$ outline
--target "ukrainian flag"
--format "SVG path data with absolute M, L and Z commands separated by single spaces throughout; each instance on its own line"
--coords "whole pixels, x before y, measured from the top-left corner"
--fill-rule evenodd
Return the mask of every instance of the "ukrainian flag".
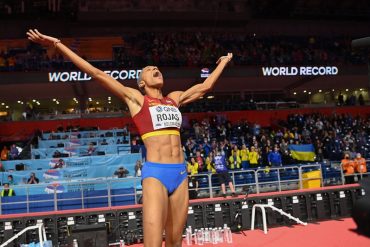
M 292 158 L 293 158 L 300 161 L 313 161 L 315 160 L 315 156 L 314 147 L 312 144 L 303 144 L 299 145 L 289 145 L 288 147 L 290 150 Z

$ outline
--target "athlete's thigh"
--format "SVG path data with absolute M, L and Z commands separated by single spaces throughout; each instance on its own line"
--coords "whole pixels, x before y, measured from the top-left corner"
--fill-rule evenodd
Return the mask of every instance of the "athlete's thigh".
M 166 231 L 166 246 L 176 246 L 176 243 L 181 243 L 183 230 L 185 225 L 188 213 L 189 196 L 188 191 L 188 181 L 186 178 L 182 183 L 169 198 L 168 209 L 168 213 L 166 225 L 165 229 Z
M 167 217 L 168 201 L 168 192 L 160 181 L 154 178 L 145 178 L 143 181 L 143 218 L 144 236 L 144 240 L 145 246 L 162 246 L 162 238 L 163 232 L 166 222 Z

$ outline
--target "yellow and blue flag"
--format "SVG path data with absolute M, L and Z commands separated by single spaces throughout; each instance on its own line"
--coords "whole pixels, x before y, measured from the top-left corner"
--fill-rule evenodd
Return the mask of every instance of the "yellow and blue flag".
M 307 144 L 293 145 L 294 144 L 288 146 L 288 147 L 290 150 L 292 158 L 293 158 L 300 161 L 314 161 L 315 159 L 315 153 L 314 146 L 311 144 Z

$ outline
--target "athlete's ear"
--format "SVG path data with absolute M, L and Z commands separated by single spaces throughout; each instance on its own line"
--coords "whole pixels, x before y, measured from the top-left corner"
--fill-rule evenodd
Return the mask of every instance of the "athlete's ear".
M 145 85 L 145 81 L 144 80 L 140 80 L 138 83 L 138 86 L 140 90 L 144 90 Z

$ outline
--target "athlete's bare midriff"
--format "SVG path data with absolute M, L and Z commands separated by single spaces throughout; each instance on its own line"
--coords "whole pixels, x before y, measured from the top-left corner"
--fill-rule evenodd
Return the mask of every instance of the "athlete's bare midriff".
M 168 164 L 178 164 L 184 162 L 184 158 L 183 151 L 181 145 L 181 141 L 180 136 L 174 135 L 162 135 L 160 136 L 156 136 L 148 137 L 144 142 L 147 152 L 146 156 L 148 161 L 157 163 Z

